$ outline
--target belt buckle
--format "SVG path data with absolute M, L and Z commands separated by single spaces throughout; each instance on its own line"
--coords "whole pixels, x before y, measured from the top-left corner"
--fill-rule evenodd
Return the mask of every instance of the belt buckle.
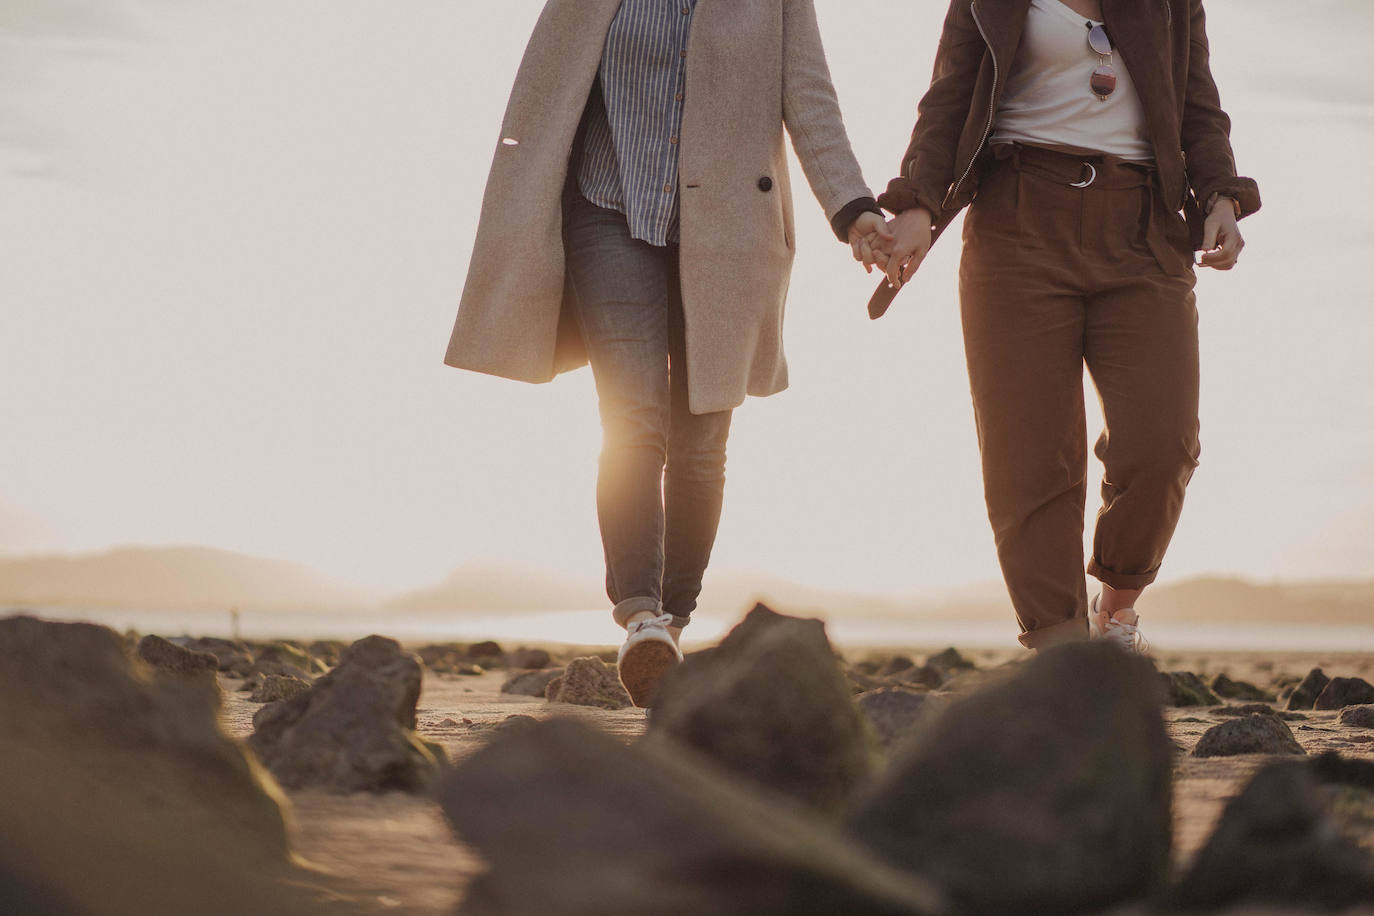
M 1095 167 L 1092 163 L 1084 161 L 1082 164 L 1084 172 L 1086 176 L 1078 181 L 1069 183 L 1069 187 L 1080 188 L 1086 188 L 1093 184 L 1097 176 L 1097 171 Z

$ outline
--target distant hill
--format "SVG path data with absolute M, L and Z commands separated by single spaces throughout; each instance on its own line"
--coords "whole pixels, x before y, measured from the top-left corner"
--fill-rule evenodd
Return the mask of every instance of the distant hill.
M 386 607 L 397 610 L 422 611 L 507 611 L 584 610 L 600 608 L 608 604 L 604 591 L 597 583 L 578 584 L 531 572 L 483 567 L 462 567 L 437 585 L 407 593 L 387 601 Z
M 92 555 L 0 558 L 0 607 L 133 608 L 148 610 L 221 610 L 233 607 L 258 610 L 331 610 L 355 607 L 368 603 L 368 597 L 333 585 L 317 573 L 299 565 L 202 547 L 127 547 Z

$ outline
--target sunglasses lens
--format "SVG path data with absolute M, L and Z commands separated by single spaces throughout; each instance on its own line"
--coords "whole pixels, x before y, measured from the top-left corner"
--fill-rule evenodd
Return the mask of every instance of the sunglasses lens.
M 1112 94 L 1116 87 L 1117 78 L 1113 69 L 1105 64 L 1094 69 L 1090 78 L 1090 87 L 1093 93 L 1101 99 L 1105 99 Z
M 1088 42 L 1093 51 L 1100 55 L 1107 55 L 1112 53 L 1113 49 L 1105 29 L 1102 25 L 1097 25 L 1092 27 L 1088 34 Z

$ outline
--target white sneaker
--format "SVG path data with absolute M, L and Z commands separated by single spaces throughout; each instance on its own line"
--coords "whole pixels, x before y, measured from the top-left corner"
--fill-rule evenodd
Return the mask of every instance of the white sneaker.
M 1106 639 L 1128 653 L 1137 654 L 1145 654 L 1148 644 L 1139 628 L 1139 618 L 1136 614 L 1136 624 L 1129 624 L 1107 617 L 1101 623 L 1098 618 L 1104 615 L 1098 610 L 1100 598 L 1100 594 L 1092 599 L 1088 617 L 1090 639 Z M 1123 609 L 1129 610 L 1134 614 L 1134 608 Z
M 636 706 L 646 708 L 652 706 L 659 682 L 666 673 L 682 661 L 682 653 L 668 629 L 674 620 L 672 614 L 664 614 L 656 617 L 646 618 L 631 623 L 628 628 L 628 637 L 618 653 L 617 665 L 620 679 Z

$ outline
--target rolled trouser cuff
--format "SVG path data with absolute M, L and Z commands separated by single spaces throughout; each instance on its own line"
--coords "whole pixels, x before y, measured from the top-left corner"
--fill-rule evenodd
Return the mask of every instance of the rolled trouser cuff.
M 1154 582 L 1159 572 L 1158 568 L 1144 573 L 1134 574 L 1119 573 L 1105 567 L 1094 558 L 1087 565 L 1087 573 L 1113 589 L 1122 590 L 1137 590 L 1142 589 Z
M 682 616 L 674 614 L 671 626 L 681 629 L 686 627 L 691 622 L 691 618 L 688 616 Z
M 627 628 L 629 620 L 635 615 L 642 612 L 661 613 L 661 605 L 659 599 L 649 596 L 634 596 L 623 600 L 617 603 L 612 610 L 613 619 L 623 628 Z
M 1062 643 L 1084 641 L 1089 638 L 1089 634 L 1086 617 L 1076 617 L 1050 626 L 1023 633 L 1017 638 L 1026 648 L 1039 650 Z

